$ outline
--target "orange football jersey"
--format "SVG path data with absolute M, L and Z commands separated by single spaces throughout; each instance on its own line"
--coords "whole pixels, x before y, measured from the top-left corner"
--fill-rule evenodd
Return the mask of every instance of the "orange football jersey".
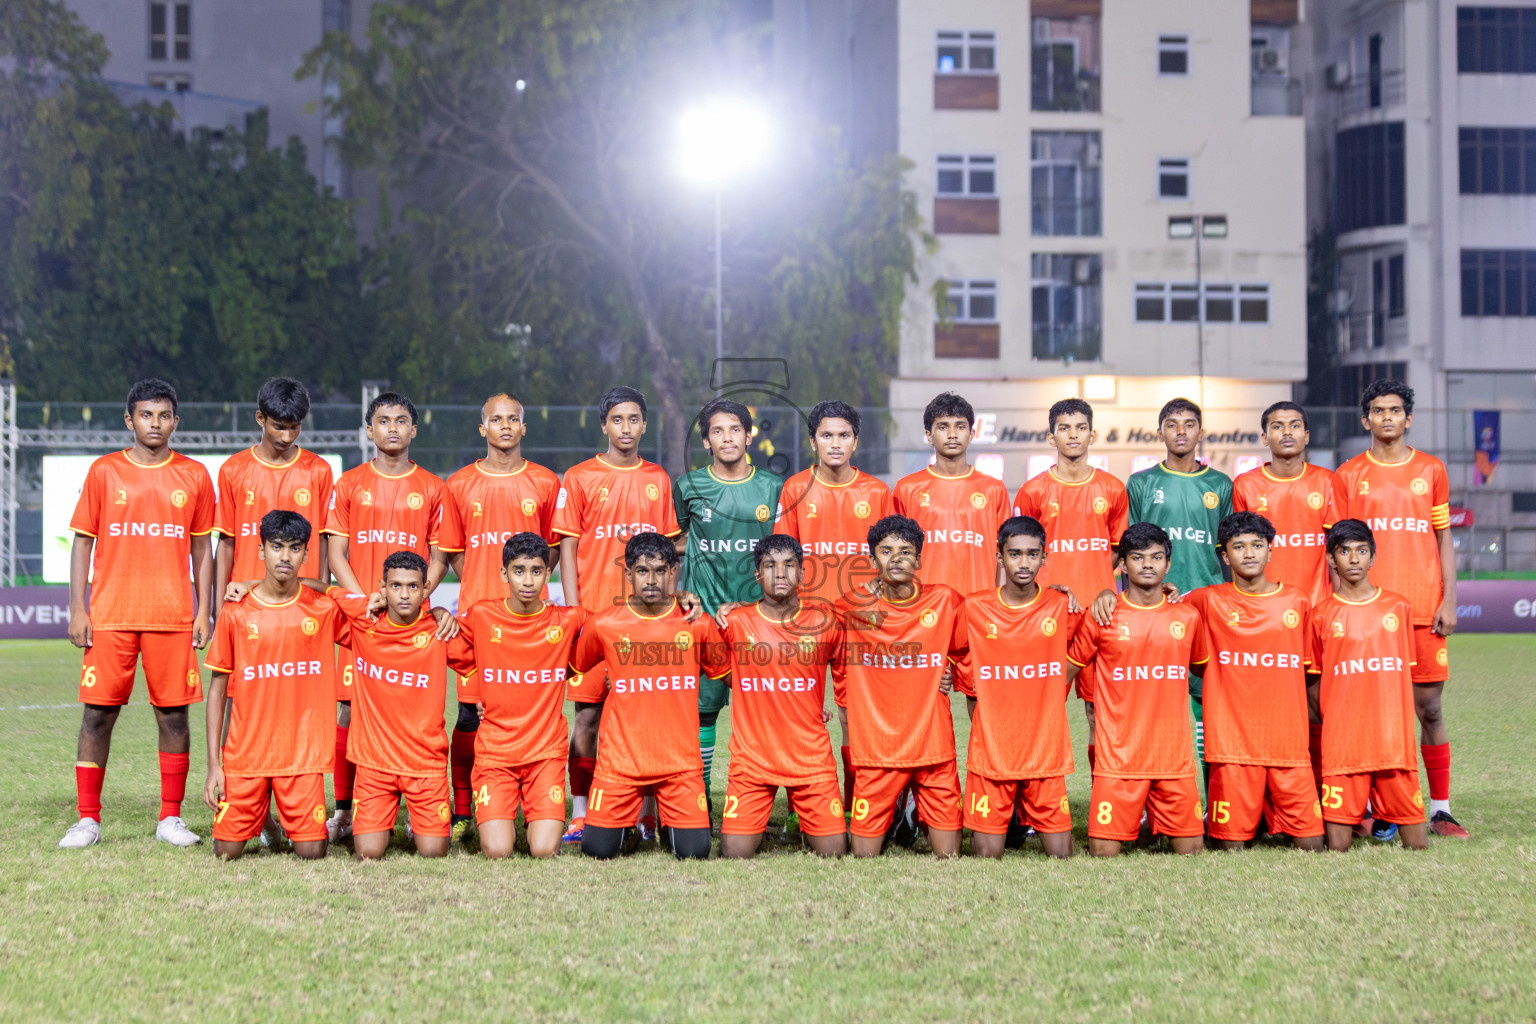
M 581 606 L 595 612 L 626 604 L 627 584 L 624 568 L 624 549 L 630 536 L 651 531 L 672 538 L 681 532 L 673 506 L 671 481 L 662 467 L 644 460 L 629 468 L 616 467 L 598 455 L 567 470 L 558 491 L 552 529 L 557 535 L 581 538 L 576 555 Z
M 924 531 L 920 576 L 924 582 L 947 585 L 963 595 L 995 585 L 997 577 L 996 546 L 998 528 L 1012 513 L 1008 493 L 1002 482 L 973 468 L 961 477 L 943 477 L 926 468 L 901 479 L 892 493 L 895 511 L 916 521 Z
M 1134 606 L 1122 592 L 1111 623 L 1103 627 L 1089 617 L 1074 636 L 1068 657 L 1078 666 L 1094 665 L 1097 762 L 1094 775 L 1128 779 L 1194 778 L 1195 774 L 1188 688 L 1190 666 L 1206 662 L 1199 611 L 1187 601 L 1176 604 L 1163 600 L 1153 607 Z
M 801 542 L 804 554 L 803 581 L 799 591 L 802 601 L 835 602 L 842 594 L 874 578 L 875 574 L 868 552 L 868 529 L 895 509 L 890 490 L 882 481 L 857 469 L 854 478 L 842 486 L 824 483 L 814 466 L 789 478 L 783 486 L 773 529 Z
M 1377 551 L 1371 574 L 1371 581 L 1410 600 L 1414 625 L 1431 625 L 1444 593 L 1437 531 L 1450 528 L 1450 497 L 1447 471 L 1440 459 L 1413 448 L 1409 459 L 1395 465 L 1378 462 L 1368 451 L 1347 461 L 1337 472 L 1335 498 L 1339 519 L 1353 518 L 1365 521 L 1374 534 Z
M 1286 767 L 1309 766 L 1309 716 L 1304 679 L 1310 657 L 1306 631 L 1311 603 L 1304 590 L 1286 585 L 1268 595 L 1244 595 L 1231 582 L 1196 589 L 1185 600 L 1199 610 L 1208 660 L 1203 673 L 1203 711 L 1205 754 L 1207 762 Z
M 232 703 L 222 762 L 226 776 L 270 777 L 331 772 L 333 766 L 335 738 L 334 645 L 347 634 L 348 619 L 332 599 L 307 587 L 301 587 L 296 597 L 277 605 L 263 601 L 253 592 L 222 607 L 205 660 L 206 668 L 229 675 L 228 695 Z
M 332 587 L 327 592 L 348 617 L 350 629 L 350 664 L 353 671 L 352 714 L 346 758 L 354 764 L 395 775 L 432 778 L 445 774 L 449 747 L 445 726 L 448 666 L 460 672 L 469 672 L 473 664 L 468 645 L 460 636 L 446 643 L 434 636 L 438 625 L 426 606 L 422 608 L 415 623 L 398 627 L 385 614 L 370 620 L 366 614 L 367 597 Z
M 526 460 L 518 471 L 503 474 L 488 472 L 480 460 L 453 473 L 446 483 L 442 530 L 439 539 L 440 551 L 464 552 L 458 607 L 461 614 L 481 601 L 507 597 L 507 585 L 501 578 L 503 544 L 516 533 L 532 532 L 554 544 L 559 543 L 552 527 L 560 479 L 551 470 Z
M 836 628 L 826 617 L 803 608 L 789 621 L 770 619 L 757 603 L 730 612 L 724 634 L 731 660 L 730 766 L 732 772 L 770 785 L 793 786 L 837 777 L 827 726 L 822 717 L 827 669 Z
M 1095 467 L 1091 476 L 1078 483 L 1069 483 L 1057 477 L 1053 468 L 1036 475 L 1019 489 L 1013 503 L 1014 514 L 1033 517 L 1043 524 L 1047 537 L 1047 560 L 1038 580 L 1041 586 L 1066 585 L 1086 608 L 1102 590 L 1116 590 L 1113 548 L 1128 526 L 1129 508 L 1125 486 L 1115 477 Z
M 1417 771 L 1419 754 L 1416 737 L 1416 716 L 1410 668 L 1414 661 L 1411 608 L 1406 598 L 1381 588 L 1371 601 L 1350 602 L 1334 595 L 1313 610 L 1309 629 L 1310 655 L 1314 672 L 1320 672 L 1320 707 L 1323 720 L 1322 753 L 1323 775 L 1338 775 L 1393 770 Z
M 1335 511 L 1333 472 L 1321 467 L 1307 465 L 1300 476 L 1280 479 L 1272 474 L 1267 464 L 1239 475 L 1233 482 L 1233 511 L 1252 511 L 1269 519 L 1277 534 L 1272 546 L 1272 556 L 1266 571 L 1267 579 L 1300 588 L 1316 604 L 1332 593 L 1325 555 L 1327 530 L 1340 518 Z
M 91 464 L 70 524 L 70 531 L 95 538 L 88 610 L 94 630 L 149 631 L 184 631 L 193 628 L 194 603 L 190 564 L 191 537 L 207 535 L 214 529 L 216 491 L 203 465 L 178 453 L 156 466 L 145 466 L 133 461 L 126 450 L 101 457 Z
M 510 611 L 505 598 L 480 602 L 461 613 L 464 640 L 473 648 L 473 669 L 461 677 L 457 699 L 464 704 L 483 704 L 484 710 L 475 741 L 475 759 L 478 764 L 512 767 L 566 755 L 568 726 L 563 712 L 570 663 L 576 639 L 589 615 L 585 609 L 547 604 L 537 613 L 529 616 Z
M 361 588 L 374 588 L 381 582 L 384 559 L 397 551 L 410 550 L 430 561 L 430 547 L 438 544 L 442 524 L 445 484 L 439 477 L 415 465 L 406 473 L 394 476 L 383 475 L 369 462 L 344 472 L 336 484 L 325 532 L 349 538 L 347 561 Z
M 332 496 L 333 476 L 331 465 L 314 453 L 300 448 L 290 462 L 280 465 L 264 462 L 251 447 L 230 457 L 219 468 L 215 531 L 233 545 L 232 580 L 243 581 L 264 578 L 266 570 L 260 556 L 260 521 L 265 514 L 274 510 L 294 511 L 308 519 L 312 532 L 307 556 L 300 574 L 313 579 L 319 575 L 319 550 Z
M 721 633 L 708 615 L 688 624 L 674 601 L 666 612 L 651 617 L 638 614 L 626 603 L 594 612 L 578 639 L 572 668 L 583 673 L 606 661 L 609 690 L 601 715 L 596 774 L 604 778 L 641 785 L 686 772 L 703 772 L 698 739 L 698 682 L 701 672 L 718 678 L 730 669 Z
M 900 603 L 858 591 L 843 595 L 835 604 L 838 626 L 831 663 L 836 702 L 847 708 L 853 765 L 860 767 L 901 768 L 942 764 L 955 759 L 955 741 L 949 696 L 939 691 L 955 635 L 955 625 L 962 599 L 956 591 L 940 584 L 921 585 L 914 597 Z
M 1067 594 L 1042 588 L 1031 602 L 1018 606 L 1005 603 L 998 587 L 968 595 L 958 615 L 955 646 L 965 649 L 969 684 L 977 701 L 971 727 L 966 770 L 990 779 L 1017 780 L 1063 776 L 1075 771 L 1065 703 L 1070 688 L 1065 676 L 1070 644 L 1083 616 L 1069 613 Z

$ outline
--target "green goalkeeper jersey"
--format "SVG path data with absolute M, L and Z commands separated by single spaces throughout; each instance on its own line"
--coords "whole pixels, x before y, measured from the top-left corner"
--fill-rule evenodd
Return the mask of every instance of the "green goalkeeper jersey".
M 720 480 L 709 467 L 692 471 L 673 483 L 673 502 L 679 524 L 688 537 L 681 573 L 681 585 L 697 595 L 710 615 L 724 602 L 756 600 L 762 593 L 753 576 L 753 548 L 756 542 L 771 533 L 783 479 L 754 465 L 746 479 L 735 481 Z
M 1172 557 L 1167 579 L 1185 595 L 1201 587 L 1223 582 L 1224 574 L 1216 549 L 1217 528 L 1222 519 L 1232 513 L 1232 481 L 1228 476 L 1207 466 L 1192 474 L 1173 471 L 1160 464 L 1131 475 L 1127 484 L 1131 523 L 1151 522 L 1165 529 L 1172 543 Z

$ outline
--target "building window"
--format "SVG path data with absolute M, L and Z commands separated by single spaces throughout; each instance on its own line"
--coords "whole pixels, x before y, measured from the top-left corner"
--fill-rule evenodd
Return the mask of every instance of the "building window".
M 1495 128 L 1461 127 L 1459 131 L 1459 177 L 1461 194 L 1536 194 L 1536 128 Z
M 347 34 L 351 33 L 351 0 L 324 0 L 322 13 L 323 25 L 323 31 Z
M 998 322 L 997 307 L 997 284 L 995 280 L 952 280 L 948 282 L 947 309 L 950 319 L 959 324 L 991 324 Z
M 149 47 L 151 60 L 165 60 L 171 53 L 176 61 L 191 60 L 190 20 L 190 3 L 182 2 L 169 3 L 158 0 L 149 4 Z
M 1102 306 L 1101 257 L 1097 255 L 1036 253 L 1031 256 L 1032 282 L 1032 359 L 1044 361 L 1096 361 L 1102 357 Z
M 1399 318 L 1404 316 L 1406 312 L 1405 279 L 1405 257 L 1401 253 L 1387 258 L 1387 293 L 1388 317 Z
M 1032 137 L 1031 188 L 1032 233 L 1037 236 L 1095 236 L 1101 233 L 1100 134 L 1095 132 L 1033 132 Z
M 942 196 L 967 197 L 996 197 L 996 160 L 995 156 L 969 155 L 940 155 L 937 159 L 937 193 Z
M 1190 195 L 1190 160 L 1186 158 L 1161 158 L 1158 162 L 1158 194 L 1161 199 L 1188 199 Z
M 1536 73 L 1536 7 L 1457 7 L 1457 60 L 1459 73 Z
M 1376 226 L 1405 223 L 1404 127 L 1402 122 L 1383 122 L 1339 132 L 1336 137 L 1335 215 L 1341 232 Z
M 1100 107 L 1100 22 L 1096 14 L 1072 17 L 1039 17 L 1032 19 L 1031 80 L 1031 109 L 1037 111 L 1098 111 Z
M 937 33 L 937 70 L 942 73 L 961 73 L 996 74 L 996 43 L 995 32 L 970 32 L 942 31 Z
M 1159 35 L 1158 40 L 1158 74 L 1163 75 L 1188 75 L 1190 54 L 1189 35 Z
M 190 75 L 174 73 L 153 73 L 148 75 L 148 83 L 150 87 L 166 91 L 172 91 L 178 93 L 185 93 L 191 91 L 192 80 Z
M 1536 316 L 1536 250 L 1482 250 L 1462 249 L 1461 254 L 1462 317 L 1515 317 Z
M 1135 321 L 1146 323 L 1194 323 L 1200 319 L 1202 297 L 1204 304 L 1204 323 L 1268 324 L 1269 320 L 1270 288 L 1268 284 L 1205 283 L 1202 289 L 1192 282 L 1171 283 L 1137 283 L 1134 291 Z

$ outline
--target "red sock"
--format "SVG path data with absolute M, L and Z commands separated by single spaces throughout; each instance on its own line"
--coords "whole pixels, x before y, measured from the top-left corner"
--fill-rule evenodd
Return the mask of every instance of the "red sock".
M 453 797 L 453 815 L 468 816 L 472 810 L 472 794 L 471 776 L 474 759 L 475 733 L 462 731 L 455 729 L 452 734 L 450 757 L 450 769 Z
M 76 767 L 78 813 L 82 819 L 88 818 L 99 822 L 101 817 L 101 795 L 104 777 L 104 767 L 92 762 L 77 762 Z
M 1087 747 L 1087 755 L 1090 767 L 1090 775 L 1092 775 L 1096 767 L 1096 745 L 1090 742 Z
M 352 806 L 355 767 L 347 758 L 349 728 L 338 725 L 336 729 L 335 752 L 333 768 L 333 780 L 334 796 L 337 810 L 350 810 Z
M 572 755 L 568 759 L 571 795 L 585 798 L 589 795 L 595 764 L 595 758 L 580 757 Z
M 1428 779 L 1431 800 L 1449 801 L 1450 787 L 1451 750 L 1449 742 L 1436 745 L 1420 745 Z
M 851 810 L 853 801 L 855 769 L 851 757 L 851 748 L 847 745 L 841 745 L 840 752 L 844 775 L 843 784 L 843 793 L 844 807 Z
M 190 758 L 188 753 L 172 753 L 160 752 L 159 757 L 161 780 L 161 796 L 160 819 L 179 815 L 185 794 Z
M 1316 790 L 1321 791 L 1323 773 L 1322 766 L 1322 723 L 1309 723 L 1309 752 Z

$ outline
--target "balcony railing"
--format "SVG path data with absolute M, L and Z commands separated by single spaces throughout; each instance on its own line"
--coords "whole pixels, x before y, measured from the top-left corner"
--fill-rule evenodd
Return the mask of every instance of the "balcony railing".
M 1076 111 L 1095 112 L 1100 111 L 1100 79 L 1097 73 L 1084 70 L 1070 76 L 1056 75 L 1045 72 L 1037 73 L 1032 76 L 1031 110 L 1036 111 L 1072 112 Z
M 1251 77 L 1251 113 L 1255 116 L 1300 116 L 1302 112 L 1302 98 L 1301 83 L 1296 79 L 1281 75 L 1257 74 Z
M 1374 110 L 1404 105 L 1406 94 L 1405 74 L 1402 70 L 1380 71 L 1373 82 L 1368 73 L 1344 85 L 1337 93 L 1337 109 L 1339 119 Z
M 1102 326 L 1098 324 L 1033 324 L 1032 329 L 1032 359 L 1039 361 L 1098 361 L 1102 355 Z
M 1096 198 L 1085 200 L 1032 200 L 1031 206 L 1032 222 L 1032 235 L 1037 236 L 1097 236 L 1101 234 L 1101 201 Z

